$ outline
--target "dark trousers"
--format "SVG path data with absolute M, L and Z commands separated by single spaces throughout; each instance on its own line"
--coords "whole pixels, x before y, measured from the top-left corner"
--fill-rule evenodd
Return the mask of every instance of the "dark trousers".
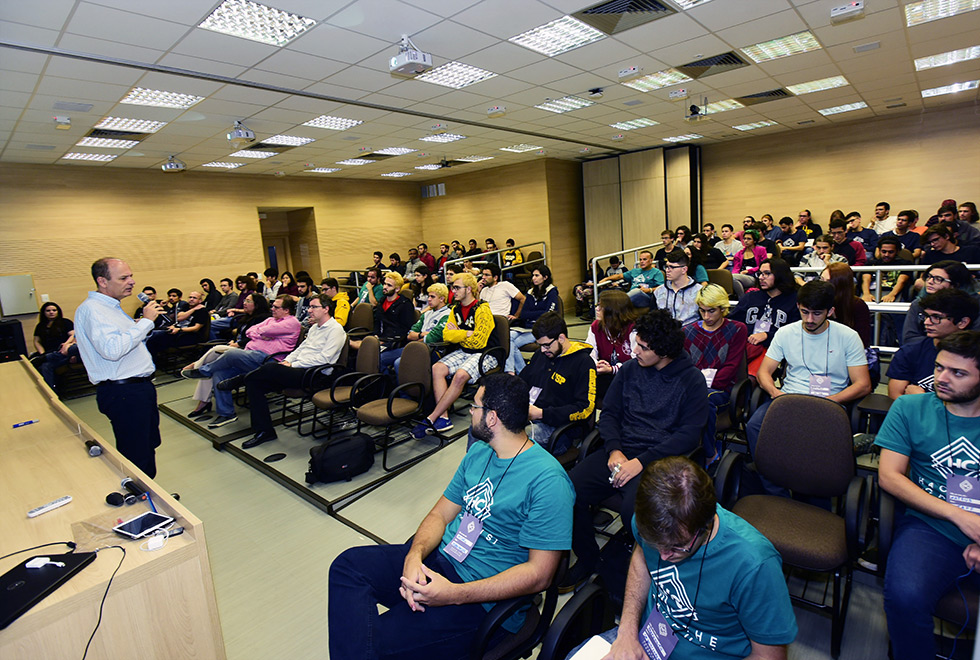
M 99 411 L 108 417 L 111 423 L 116 442 L 116 446 L 120 453 L 134 464 L 152 479 L 156 475 L 155 450 L 161 443 L 156 391 L 152 382 L 148 379 L 144 381 L 120 384 L 105 382 L 99 384 L 97 390 L 97 402 Z
M 615 488 L 609 483 L 608 453 L 600 449 L 588 456 L 571 471 L 570 475 L 576 494 L 574 509 L 572 549 L 581 567 L 579 571 L 593 572 L 598 562 L 600 551 L 595 535 L 590 507 L 616 494 L 622 494 L 623 500 L 620 511 L 623 527 L 629 531 L 632 520 L 636 493 L 640 479 L 639 474 L 621 488 Z
M 246 390 L 249 402 L 252 429 L 257 432 L 273 431 L 273 424 L 266 395 L 271 392 L 279 392 L 285 389 L 293 389 L 302 387 L 307 368 L 290 367 L 274 362 L 269 362 L 248 374 L 245 379 Z
M 413 612 L 399 592 L 405 557 L 410 547 L 410 543 L 401 545 L 354 547 L 343 552 L 330 566 L 328 588 L 328 621 L 329 657 L 333 660 L 345 660 L 410 658 L 416 660 L 428 658 L 451 659 L 468 657 L 471 643 L 487 612 L 481 604 L 473 604 L 427 607 L 424 612 Z M 435 550 L 424 560 L 425 565 L 456 584 L 461 582 L 451 561 Z M 379 616 L 377 604 L 384 605 L 388 610 Z

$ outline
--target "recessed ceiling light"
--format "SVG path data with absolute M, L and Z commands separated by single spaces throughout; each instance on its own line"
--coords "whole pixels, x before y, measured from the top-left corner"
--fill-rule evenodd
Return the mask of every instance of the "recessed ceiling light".
M 354 158 L 339 161 L 335 164 L 344 165 L 357 166 L 369 164 L 377 162 L 377 161 L 368 159 Z
M 756 63 L 821 49 L 822 47 L 809 30 L 784 37 L 760 43 L 739 49 Z
M 704 109 L 707 114 L 712 114 L 735 109 L 744 108 L 743 104 L 733 99 L 727 99 L 725 100 L 707 104 Z
M 457 160 L 470 163 L 479 162 L 492 159 L 495 157 L 489 156 L 479 156 L 472 155 L 455 159 Z
M 935 88 L 923 90 L 921 94 L 923 98 L 927 98 L 937 96 L 955 93 L 962 91 L 976 89 L 980 81 L 974 80 L 972 81 L 962 82 Z
M 154 90 L 137 87 L 131 90 L 120 102 L 126 104 L 186 109 L 201 101 L 205 97 L 174 92 Z
M 388 173 L 384 173 L 380 175 L 384 177 L 399 178 L 409 176 L 411 176 L 411 173 L 405 172 L 390 172 Z
M 658 125 L 660 123 L 653 120 L 645 118 L 638 119 L 630 120 L 612 124 L 611 127 L 621 130 L 631 130 Z
M 663 138 L 663 141 L 672 142 L 680 142 L 694 140 L 703 138 L 703 136 L 699 134 L 684 134 L 686 135 L 681 135 Z
M 827 78 L 788 86 L 785 88 L 795 95 L 800 95 L 810 93 L 846 86 L 850 83 L 842 76 L 835 76 Z
M 534 106 L 536 108 L 560 114 L 593 105 L 594 102 L 575 96 L 567 96 L 559 99 L 551 99 L 541 104 Z
M 167 125 L 167 122 L 138 119 L 122 118 L 107 116 L 94 126 L 95 128 L 111 130 L 121 130 L 142 133 L 155 133 L 163 127 Z
M 943 66 L 950 65 L 958 62 L 971 60 L 980 58 L 980 46 L 975 46 L 921 58 L 915 60 L 915 67 L 917 71 Z
M 303 172 L 324 173 L 331 173 L 341 171 L 341 168 L 318 167 L 318 168 L 307 169 Z
M 824 116 L 843 113 L 866 108 L 868 107 L 866 103 L 862 101 L 862 102 L 851 103 L 818 110 L 819 113 Z
M 623 83 L 626 86 L 642 92 L 647 92 L 663 88 L 668 86 L 685 82 L 692 80 L 689 76 L 673 69 L 666 69 Z
M 224 0 L 198 27 L 209 30 L 281 47 L 304 32 L 316 25 L 316 20 L 246 0 Z
M 222 168 L 227 169 L 234 169 L 245 165 L 245 163 L 225 162 L 217 161 L 213 161 L 208 163 L 203 164 L 202 167 Z
M 415 77 L 415 79 L 457 89 L 495 77 L 496 73 L 459 62 L 452 61 Z
M 86 137 L 79 141 L 76 146 L 98 147 L 111 148 L 127 149 L 140 143 L 138 140 L 111 139 L 105 138 L 100 138 Z
M 375 154 L 397 156 L 415 152 L 419 150 L 403 147 L 392 147 L 371 151 Z
M 278 155 L 278 152 L 271 151 L 251 150 L 242 150 L 229 154 L 229 157 L 250 158 L 257 159 L 262 159 L 277 155 Z
M 425 164 L 427 165 L 415 166 L 415 169 L 420 170 L 439 170 L 442 166 L 438 164 Z
M 316 141 L 312 138 L 286 135 L 276 135 L 259 141 L 265 144 L 291 146 L 301 146 Z
M 449 133 L 441 133 L 418 138 L 422 141 L 441 143 L 447 143 L 465 139 L 466 136 Z
M 748 131 L 756 129 L 770 126 L 777 125 L 777 122 L 768 120 L 756 122 L 733 126 L 734 129 L 742 131 Z
M 512 37 L 507 41 L 530 49 L 548 56 L 554 56 L 584 45 L 603 39 L 606 35 L 602 32 L 580 21 L 569 16 L 565 16 L 545 25 L 534 28 L 519 35 Z
M 507 147 L 501 148 L 499 149 L 504 151 L 516 153 L 522 153 L 535 150 L 542 149 L 542 147 L 528 144 L 521 143 Z
M 319 128 L 342 131 L 353 127 L 363 123 L 363 121 L 325 115 L 322 115 L 304 123 L 303 125 Z
M 924 0 L 920 2 L 909 3 L 905 7 L 906 25 L 909 27 L 953 16 L 980 8 L 980 0 Z
M 114 160 L 117 156 L 116 154 L 100 154 L 76 152 L 70 152 L 62 156 L 62 159 L 75 160 L 97 161 L 106 162 Z

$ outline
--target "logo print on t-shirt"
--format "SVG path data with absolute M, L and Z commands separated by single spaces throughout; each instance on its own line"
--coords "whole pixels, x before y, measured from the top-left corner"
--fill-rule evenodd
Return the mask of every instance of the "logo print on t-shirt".
M 947 446 L 943 446 L 931 455 L 932 466 L 945 477 L 953 475 L 955 470 L 959 470 L 961 475 L 966 470 L 965 476 L 976 477 L 980 476 L 980 451 L 964 436 L 960 436 Z
M 491 514 L 490 509 L 492 505 L 494 486 L 488 477 L 483 481 L 469 489 L 464 495 L 464 509 L 472 514 L 481 521 L 485 521 Z
M 677 566 L 670 566 L 651 573 L 651 577 L 657 584 L 656 592 L 660 601 L 666 605 L 670 617 L 676 621 L 685 623 L 699 620 L 683 583 L 680 579 Z

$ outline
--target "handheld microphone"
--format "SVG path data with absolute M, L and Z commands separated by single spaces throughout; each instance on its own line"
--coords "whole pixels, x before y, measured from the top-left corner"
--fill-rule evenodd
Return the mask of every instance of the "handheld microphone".
M 147 496 L 145 490 L 138 484 L 130 478 L 126 477 L 121 482 L 121 486 L 141 500 Z
M 151 299 L 145 293 L 141 291 L 142 292 L 136 293 L 137 297 L 141 302 L 145 304 L 149 302 L 150 302 Z
M 102 454 L 102 447 L 92 440 L 87 440 L 84 445 L 87 447 L 88 453 L 91 457 L 95 457 Z

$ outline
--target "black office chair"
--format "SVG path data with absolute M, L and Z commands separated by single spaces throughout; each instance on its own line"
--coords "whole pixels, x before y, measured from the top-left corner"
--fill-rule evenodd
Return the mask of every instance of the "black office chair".
M 593 636 L 611 629 L 615 626 L 615 608 L 606 591 L 597 580 L 584 586 L 564 605 L 555 617 L 543 639 L 537 656 L 538 660 L 564 660 L 570 651 Z

